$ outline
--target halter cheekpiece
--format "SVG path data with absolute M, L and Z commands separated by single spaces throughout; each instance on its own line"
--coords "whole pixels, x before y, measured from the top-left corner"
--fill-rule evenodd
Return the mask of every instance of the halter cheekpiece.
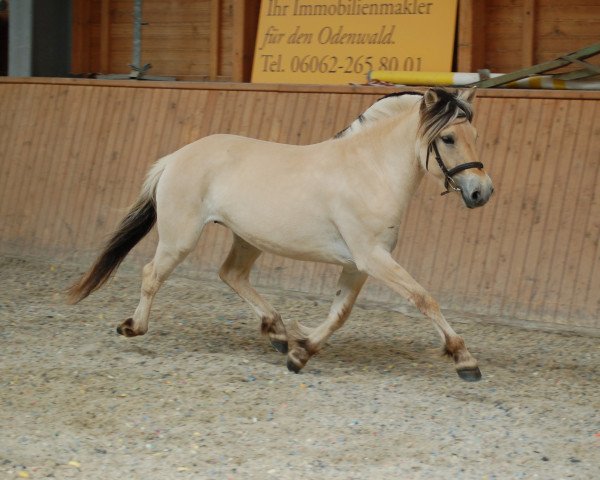
M 437 146 L 436 139 L 428 146 L 426 161 L 426 169 L 428 170 L 429 157 L 432 150 L 433 150 L 437 162 L 445 178 L 444 186 L 447 189 L 441 193 L 442 196 L 452 192 L 450 191 L 461 191 L 461 189 L 453 179 L 453 176 L 465 170 L 473 168 L 483 169 L 484 165 L 480 162 L 469 162 L 458 165 L 450 169 L 446 167 L 442 159 Z

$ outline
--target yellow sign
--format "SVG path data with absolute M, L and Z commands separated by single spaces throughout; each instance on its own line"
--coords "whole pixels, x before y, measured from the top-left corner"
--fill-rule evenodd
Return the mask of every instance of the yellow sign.
M 407 0 L 388 1 L 382 0 L 262 0 L 253 66 L 252 81 L 271 83 L 305 83 L 332 84 L 365 83 L 369 70 L 418 71 L 433 71 L 442 72 L 451 70 L 457 5 L 457 0 L 433 0 L 429 1 Z

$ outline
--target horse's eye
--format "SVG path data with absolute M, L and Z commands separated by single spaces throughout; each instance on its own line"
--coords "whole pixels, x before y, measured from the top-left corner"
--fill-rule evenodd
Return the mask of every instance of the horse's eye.
M 441 137 L 442 141 L 446 144 L 454 144 L 454 137 L 450 135 L 446 135 Z

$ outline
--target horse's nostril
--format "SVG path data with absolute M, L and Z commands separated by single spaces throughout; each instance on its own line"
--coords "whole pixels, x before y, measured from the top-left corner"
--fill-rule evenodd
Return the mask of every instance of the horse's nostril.
M 479 190 L 475 190 L 471 195 L 472 200 L 477 201 L 481 198 L 481 195 Z

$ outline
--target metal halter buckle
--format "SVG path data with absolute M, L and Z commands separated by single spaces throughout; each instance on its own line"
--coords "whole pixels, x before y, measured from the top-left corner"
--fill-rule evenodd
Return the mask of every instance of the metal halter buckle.
M 460 192 L 462 191 L 460 187 L 459 187 L 451 176 L 447 176 L 445 182 L 445 184 L 446 190 L 439 195 L 443 196 L 452 192 L 450 191 L 455 191 Z

